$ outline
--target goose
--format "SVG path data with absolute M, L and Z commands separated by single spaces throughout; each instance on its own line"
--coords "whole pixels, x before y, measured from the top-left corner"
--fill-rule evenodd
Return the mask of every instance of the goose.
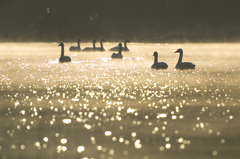
M 181 48 L 174 52 L 175 53 L 180 53 L 179 59 L 177 65 L 174 67 L 177 69 L 194 69 L 195 68 L 195 64 L 194 64 L 190 62 L 182 62 L 183 55 L 183 51 Z
M 153 55 L 154 57 L 155 55 L 154 60 L 154 64 L 150 67 L 153 69 L 167 69 L 168 67 L 168 65 L 164 62 L 158 62 L 158 53 L 155 51 Z
M 96 49 L 95 45 L 96 41 L 94 39 L 93 42 L 93 47 L 91 48 L 92 47 L 87 47 L 82 50 L 83 51 L 95 51 L 95 47 Z
M 101 47 L 95 47 L 95 51 L 105 51 L 105 49 L 103 47 L 103 41 L 107 41 L 103 39 L 101 39 L 100 42 Z
M 80 45 L 80 41 L 82 40 L 78 39 L 77 44 L 78 42 L 78 46 L 72 46 L 68 49 L 71 51 L 81 51 Z
M 122 43 L 120 43 L 118 44 L 119 48 L 119 52 L 117 53 L 113 53 L 111 57 L 112 58 L 118 58 L 122 59 L 123 57 L 121 53 L 122 49 Z
M 62 42 L 57 46 L 61 46 L 61 58 L 60 56 L 59 60 L 60 63 L 67 62 L 71 62 L 71 58 L 68 56 L 64 56 L 64 44 Z
M 124 47 L 122 47 L 122 51 L 129 51 L 129 49 L 128 49 L 126 44 L 128 43 L 126 42 L 130 42 L 127 38 L 124 42 Z M 119 50 L 119 46 L 118 46 L 111 48 L 110 51 L 118 51 Z

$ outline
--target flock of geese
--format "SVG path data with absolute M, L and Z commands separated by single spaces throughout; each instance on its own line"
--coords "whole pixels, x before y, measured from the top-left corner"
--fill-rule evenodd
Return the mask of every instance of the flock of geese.
M 80 48 L 80 39 L 78 39 L 78 46 L 72 46 L 68 49 L 71 51 L 105 51 L 105 49 L 103 47 L 103 41 L 105 41 L 106 40 L 102 39 L 100 41 L 100 47 L 96 47 L 95 45 L 96 41 L 94 39 L 93 42 L 93 47 L 87 47 L 83 49 Z M 196 65 L 190 62 L 182 62 L 183 54 L 183 50 L 179 48 L 178 50 L 173 53 L 180 53 L 178 62 L 175 67 L 177 69 L 194 69 Z M 123 58 L 122 53 L 122 51 L 129 51 L 126 44 L 128 42 L 130 42 L 127 38 L 124 43 L 124 47 L 123 48 L 122 43 L 119 43 L 118 46 L 111 48 L 110 51 L 118 51 L 118 53 L 113 53 L 111 57 L 113 59 L 121 59 Z M 168 68 L 168 64 L 164 62 L 158 62 L 158 53 L 155 51 L 153 55 L 154 57 L 154 64 L 150 67 L 153 69 L 166 69 Z M 61 43 L 58 45 L 61 46 L 61 58 L 60 56 L 59 61 L 60 63 L 67 62 L 71 62 L 71 58 L 68 56 L 64 56 L 64 45 L 65 44 Z

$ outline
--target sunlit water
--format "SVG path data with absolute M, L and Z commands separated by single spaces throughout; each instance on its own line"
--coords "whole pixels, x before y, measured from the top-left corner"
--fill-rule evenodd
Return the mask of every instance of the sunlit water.
M 239 105 L 240 99 L 240 47 L 240 43 L 226 44 L 128 44 L 130 52 L 123 52 L 124 60 L 111 60 L 110 56 L 113 52 L 108 51 L 102 52 L 69 52 L 68 48 L 74 43 L 65 43 L 65 55 L 69 55 L 72 59 L 72 63 L 59 64 L 60 48 L 57 43 L 0 43 L 0 50 L 0 150 L 0 158 L 5 159 L 19 158 L 30 159 L 36 158 L 41 159 L 51 158 L 122 159 L 156 159 L 160 158 L 177 159 L 240 158 L 240 109 Z M 172 53 L 181 47 L 184 51 L 183 60 L 196 64 L 196 70 L 174 70 L 179 54 Z M 159 60 L 168 63 L 169 68 L 165 70 L 151 70 L 154 50 L 159 52 Z M 118 43 L 105 43 L 104 48 L 109 49 Z M 82 43 L 81 48 L 93 45 L 90 43 Z

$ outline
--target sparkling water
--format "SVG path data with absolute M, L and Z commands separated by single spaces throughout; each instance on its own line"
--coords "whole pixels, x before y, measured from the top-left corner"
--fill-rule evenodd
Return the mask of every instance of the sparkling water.
M 237 159 L 240 155 L 240 78 L 240 43 L 204 44 L 159 44 L 129 43 L 128 47 L 131 51 L 122 53 L 124 58 L 120 60 L 112 60 L 110 48 L 117 45 L 117 43 L 104 43 L 105 52 L 69 52 L 68 48 L 76 43 L 65 43 L 65 54 L 71 57 L 72 63 L 58 63 L 61 49 L 57 43 L 0 43 L 0 50 L 0 142 L 0 158 L 5 159 L 19 158 L 24 159 L 68 158 L 101 159 L 157 159 L 161 158 L 174 159 L 194 159 L 225 158 Z M 192 70 L 176 70 L 175 66 L 180 54 L 173 54 L 178 48 L 182 48 L 184 52 L 183 61 L 195 63 L 196 68 Z M 154 59 L 153 52 L 158 51 L 158 62 L 166 62 L 169 66 L 167 70 L 151 70 Z M 92 46 L 92 43 L 82 43 L 81 48 Z

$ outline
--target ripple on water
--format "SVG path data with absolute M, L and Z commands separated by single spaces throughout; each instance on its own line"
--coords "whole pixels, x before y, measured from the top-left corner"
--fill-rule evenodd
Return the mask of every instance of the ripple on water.
M 5 152 L 0 157 L 5 158 L 14 158 L 21 157 L 32 158 L 37 154 L 44 158 L 51 156 L 61 157 L 74 155 L 79 158 L 151 158 L 158 156 L 170 156 L 176 154 L 183 154 L 189 158 L 193 158 L 189 154 L 195 153 L 203 158 L 211 158 L 212 156 L 233 158 L 240 153 L 235 149 L 239 147 L 238 133 L 239 110 L 237 106 L 239 102 L 239 69 L 235 66 L 231 66 L 229 60 L 223 68 L 217 60 L 213 62 L 199 59 L 199 67 L 194 70 L 175 70 L 173 66 L 167 70 L 161 71 L 151 70 L 152 58 L 148 58 L 148 50 L 139 50 L 135 53 L 126 55 L 122 62 L 109 59 L 106 52 L 98 56 L 93 55 L 94 59 L 82 59 L 80 53 L 73 56 L 76 60 L 70 64 L 58 64 L 55 54 L 49 55 L 50 61 L 44 56 L 37 56 L 41 60 L 34 61 L 35 57 L 29 57 L 23 58 L 19 55 L 15 55 L 6 62 L 0 64 L 0 86 L 1 92 L 0 96 L 1 112 L 0 152 Z M 173 56 L 161 56 L 164 61 L 174 66 Z M 174 46 L 164 45 L 166 50 Z M 48 53 L 43 51 L 44 55 Z

